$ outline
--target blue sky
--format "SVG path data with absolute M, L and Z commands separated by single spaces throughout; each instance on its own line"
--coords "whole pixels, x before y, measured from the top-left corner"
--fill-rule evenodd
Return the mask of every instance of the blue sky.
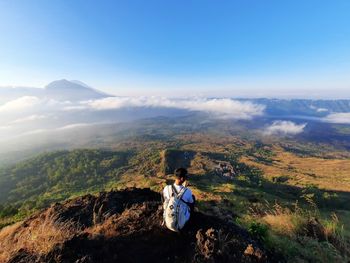
M 0 86 L 14 85 L 43 87 L 50 81 L 63 78 L 80 80 L 92 86 L 114 94 L 127 95 L 162 95 L 177 96 L 181 95 L 236 96 L 254 95 L 259 96 L 317 96 L 350 96 L 350 1 L 277 1 L 212 1 L 205 0 L 143 1 L 38 0 L 0 0 Z

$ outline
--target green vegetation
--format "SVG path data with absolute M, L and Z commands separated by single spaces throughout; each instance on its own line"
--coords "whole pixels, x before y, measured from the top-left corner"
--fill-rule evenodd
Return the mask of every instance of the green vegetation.
M 116 180 L 123 172 L 132 154 L 129 152 L 116 152 L 97 150 L 76 150 L 72 151 L 61 151 L 50 153 L 40 155 L 34 158 L 0 170 L 0 203 L 0 218 L 6 218 L 10 216 L 21 217 L 31 213 L 31 211 L 45 207 L 52 203 L 66 199 L 80 194 L 99 191 L 103 189 L 112 180 Z
M 268 229 L 267 225 L 254 221 L 252 221 L 247 228 L 250 234 L 251 234 L 256 237 L 260 240 L 264 242 L 266 242 L 268 238 Z
M 148 187 L 159 192 L 172 178 L 168 176 L 179 166 L 187 167 L 191 175 L 190 186 L 197 198 L 200 210 L 238 223 L 272 249 L 284 255 L 287 261 L 292 262 L 297 258 L 301 262 L 346 262 L 349 258 L 350 229 L 346 223 L 350 220 L 350 175 L 349 152 L 323 148 L 319 145 L 309 143 L 301 144 L 290 141 L 283 141 L 276 143 L 259 141 L 233 136 L 212 134 L 207 132 L 186 134 L 186 129 L 180 134 L 171 136 L 171 129 L 157 130 L 157 136 L 153 127 L 148 127 L 146 135 L 133 138 L 115 146 L 111 151 L 85 149 L 47 153 L 0 170 L 0 227 L 19 220 L 37 210 L 58 201 L 87 193 L 95 193 L 102 190 L 117 189 L 128 187 Z M 220 163 L 228 164 L 234 171 L 232 176 L 226 176 L 216 170 Z M 310 232 L 313 226 L 318 235 Z
M 175 149 L 165 149 L 163 153 L 163 158 L 162 171 L 164 175 L 171 174 L 173 173 L 175 169 L 182 166 L 185 167 L 190 167 L 190 163 L 193 158 L 195 154 L 195 152 L 191 151 L 186 151 Z
M 338 218 L 333 212 L 329 218 L 322 218 L 319 211 L 315 205 L 313 210 L 302 209 L 296 202 L 293 208 L 289 208 L 276 204 L 272 206 L 266 205 L 264 209 L 255 207 L 250 214 L 245 216 L 239 223 L 246 226 L 250 233 L 264 241 L 266 245 L 274 249 L 285 256 L 287 262 L 348 262 L 350 255 L 350 249 L 344 229 Z

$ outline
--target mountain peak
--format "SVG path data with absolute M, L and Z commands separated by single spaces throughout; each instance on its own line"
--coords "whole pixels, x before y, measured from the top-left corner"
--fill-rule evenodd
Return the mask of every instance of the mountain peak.
M 83 82 L 78 80 L 70 80 L 70 82 L 77 84 L 84 87 L 92 89 L 91 88 L 91 87 Z M 64 78 L 63 80 L 65 80 Z
M 62 80 L 57 80 L 52 82 L 47 85 L 46 85 L 45 89 L 81 89 L 86 89 L 89 87 L 86 85 L 82 85 L 78 83 L 71 81 L 69 81 L 65 79 L 60 79 Z M 90 87 L 89 89 L 91 89 Z
M 64 79 L 60 79 L 62 80 L 57 80 L 50 83 L 45 87 L 45 92 L 47 97 L 56 99 L 61 100 L 69 100 L 73 101 L 82 100 L 97 99 L 110 96 L 102 92 L 94 89 L 90 87 L 84 83 L 76 80 L 71 81 Z

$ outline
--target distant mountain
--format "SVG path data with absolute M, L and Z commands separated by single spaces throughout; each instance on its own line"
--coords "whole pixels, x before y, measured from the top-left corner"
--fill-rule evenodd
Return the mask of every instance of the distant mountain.
M 104 93 L 94 89 L 79 81 L 70 81 L 63 79 L 61 80 L 53 81 L 45 87 L 44 93 L 46 97 L 53 98 L 59 100 L 66 100 L 75 101 L 93 99 L 97 99 L 110 96 Z
M 344 100 L 322 100 L 300 99 L 277 99 L 259 98 L 257 99 L 239 99 L 242 101 L 251 101 L 255 103 L 265 105 L 266 107 L 265 111 L 268 115 L 273 116 L 280 116 L 285 117 L 292 116 L 296 116 L 323 117 L 333 112 L 350 112 L 350 100 L 342 99 Z
M 0 87 L 0 104 L 25 96 L 35 96 L 41 98 L 48 98 L 58 100 L 80 101 L 85 100 L 94 99 L 98 99 L 112 96 L 90 87 L 84 83 L 76 80 L 70 81 L 64 79 L 60 80 L 57 80 L 50 83 L 43 89 L 41 88 L 19 87 Z
M 81 86 L 85 86 L 84 87 L 92 89 L 92 87 L 88 85 L 81 81 L 77 80 L 70 80 L 70 82 L 72 82 Z

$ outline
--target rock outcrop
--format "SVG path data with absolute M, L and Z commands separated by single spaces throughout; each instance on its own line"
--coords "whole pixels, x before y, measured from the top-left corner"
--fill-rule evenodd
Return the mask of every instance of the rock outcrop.
M 1 259 L 5 262 L 18 263 L 39 262 L 80 263 L 103 262 L 277 262 L 275 256 L 264 248 L 260 243 L 252 238 L 245 230 L 234 224 L 226 222 L 218 218 L 197 212 L 193 214 L 193 219 L 182 233 L 175 233 L 170 231 L 162 226 L 162 210 L 159 194 L 148 189 L 129 189 L 122 191 L 101 192 L 98 196 L 88 195 L 61 203 L 54 204 L 49 208 L 34 215 L 23 222 L 0 231 Z

